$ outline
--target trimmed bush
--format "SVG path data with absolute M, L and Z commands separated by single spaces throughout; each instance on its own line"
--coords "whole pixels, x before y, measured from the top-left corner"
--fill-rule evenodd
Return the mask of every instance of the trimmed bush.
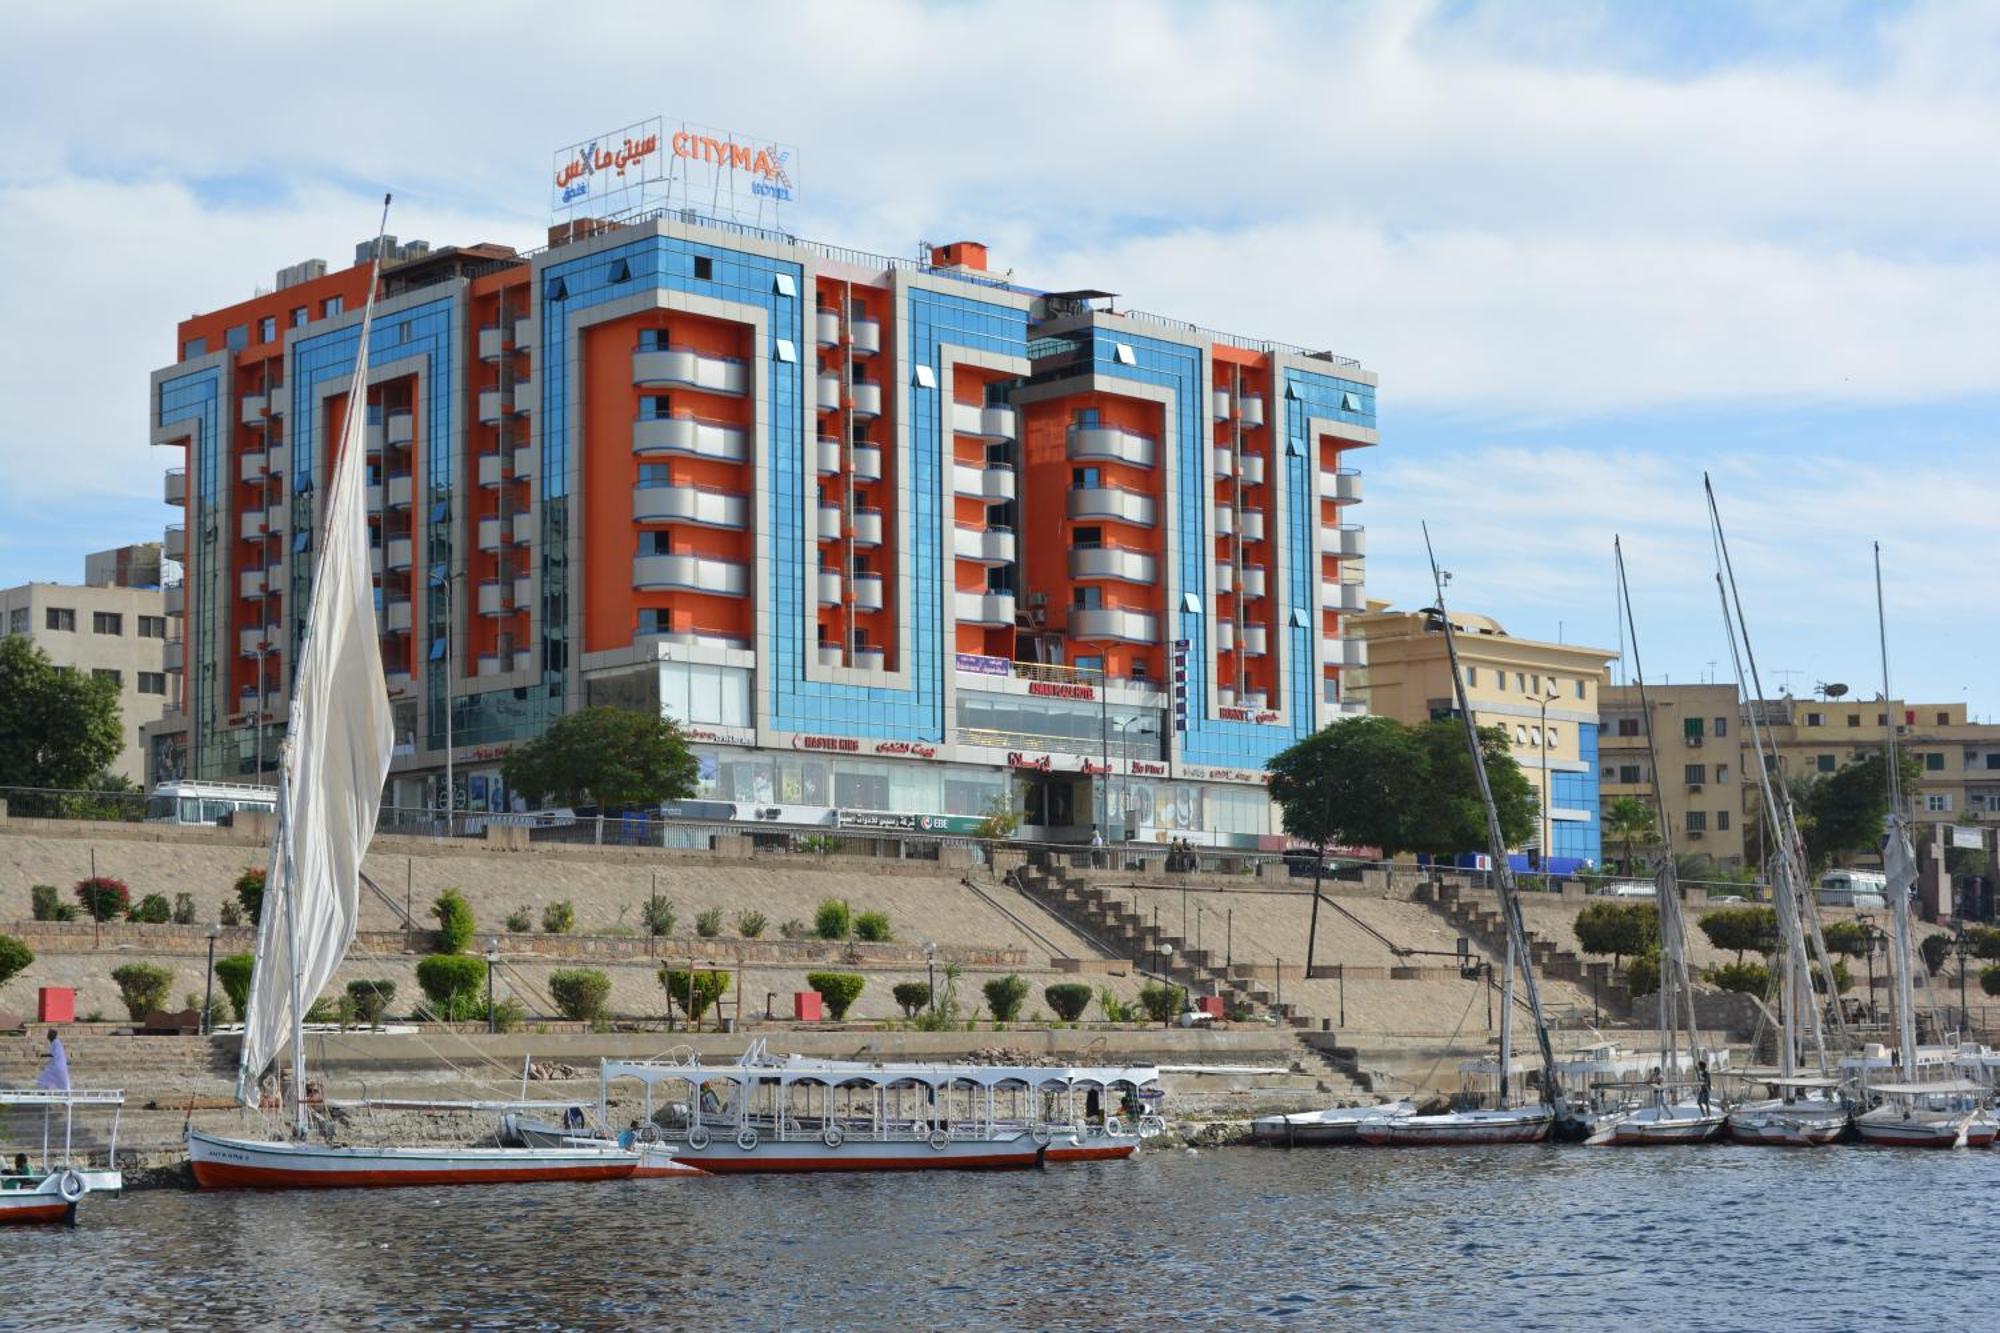
M 417 979 L 429 1002 L 432 1013 L 445 1021 L 464 1021 L 482 1016 L 486 1010 L 483 992 L 487 977 L 487 964 L 482 957 L 459 954 L 435 954 L 421 959 L 417 966 Z
M 737 933 L 745 939 L 756 939 L 761 937 L 767 925 L 767 918 L 763 913 L 754 911 L 741 911 L 734 917 L 734 923 Z
M 358 980 L 347 983 L 346 992 L 353 1005 L 355 1015 L 362 1022 L 372 1026 L 380 1023 L 397 989 L 394 980 L 380 979 L 376 980 Z
M 509 933 L 526 933 L 532 930 L 533 924 L 532 916 L 528 908 L 524 906 L 507 915 L 504 924 Z
M 1092 988 L 1088 984 L 1068 982 L 1052 984 L 1044 988 L 1044 999 L 1060 1019 L 1070 1022 L 1078 1021 L 1086 1010 L 1093 996 Z
M 660 967 L 658 976 L 668 996 L 670 1012 L 674 1005 L 679 1005 L 691 1024 L 699 1024 L 710 1007 L 718 1002 L 729 986 L 729 974 L 716 971 L 701 971 L 692 974 L 692 982 L 689 970 Z
M 1159 982 L 1147 982 L 1139 992 L 1139 1003 L 1151 1020 L 1169 1024 L 1180 1013 L 1185 1003 L 1187 991 L 1183 987 L 1169 983 Z
M 1771 977 L 1768 967 L 1758 963 L 1732 963 L 1710 968 L 1708 975 L 1709 982 L 1721 989 L 1762 997 L 1770 991 Z
M 130 906 L 130 893 L 127 885 L 119 880 L 100 876 L 79 881 L 74 888 L 75 895 L 85 911 L 95 920 L 101 922 L 110 920 L 127 912 Z
M 677 921 L 677 907 L 670 899 L 650 898 L 642 905 L 641 918 L 648 933 L 655 937 L 672 935 Z
M 906 1018 L 915 1018 L 918 1012 L 926 1008 L 931 1002 L 931 986 L 925 982 L 900 982 L 892 987 L 892 996 Z
M 819 905 L 815 913 L 814 932 L 817 937 L 824 940 L 844 940 L 849 936 L 852 925 L 851 913 L 847 903 L 836 899 L 825 899 Z
M 1654 994 L 1658 989 L 1660 982 L 1660 956 L 1656 953 L 1646 953 L 1632 958 L 1625 969 L 1625 978 L 1629 996 L 1634 999 Z
M 173 917 L 173 909 L 167 898 L 162 894 L 147 894 L 131 912 L 131 920 L 139 923 L 154 924 L 166 924 L 171 922 Z
M 1990 996 L 2000 996 L 2000 963 L 1983 968 L 1979 975 L 1980 986 L 1983 992 Z M 4 965 L 0 965 L 0 979 L 4 979 Z
M 874 911 L 860 913 L 854 920 L 854 934 L 859 941 L 879 943 L 891 942 L 893 938 L 890 919 L 886 913 Z
M 526 1018 L 527 1012 L 524 1005 L 517 999 L 511 996 L 496 1001 L 488 1017 L 497 1033 L 508 1033 L 517 1030 Z
M 828 972 L 813 972 L 806 975 L 807 984 L 821 995 L 830 1017 L 836 1021 L 842 1021 L 865 987 L 864 977 L 856 974 Z
M 1770 955 L 1778 946 L 1778 933 L 1775 909 L 1768 907 L 1745 906 L 1704 912 L 1697 920 L 1698 927 L 1717 949 L 1734 951 L 1739 965 L 1747 951 Z
M 569 1019 L 599 1022 L 606 1016 L 611 984 L 608 974 L 597 969 L 557 969 L 548 977 L 548 989 L 560 1013 Z
M 471 908 L 457 888 L 446 888 L 433 902 L 431 913 L 440 923 L 436 936 L 437 953 L 447 955 L 462 953 L 472 940 L 477 928 Z
M 780 936 L 787 940 L 796 940 L 806 938 L 812 933 L 805 923 L 796 919 L 788 919 L 780 925 L 779 930 Z
M 1932 934 L 1924 937 L 1919 946 L 1919 951 L 1929 975 L 1936 976 L 1942 968 L 1951 950 L 1951 941 L 1949 936 L 1942 934 Z
M 215 974 L 229 1000 L 237 1022 L 245 1022 L 255 963 L 254 954 L 242 953 L 219 958 L 215 964 Z
M 193 896 L 187 893 L 176 893 L 172 913 L 172 920 L 174 924 L 190 925 L 195 923 L 196 909 Z
M 720 935 L 722 924 L 722 910 L 718 907 L 712 907 L 697 914 L 695 921 L 696 934 L 702 938 L 714 938 Z
M 542 923 L 544 932 L 551 934 L 569 934 L 575 927 L 575 913 L 571 900 L 562 900 L 550 904 L 544 909 Z
M 1853 987 L 1853 978 L 1850 970 L 1844 960 L 1836 958 L 1833 962 L 1832 972 L 1836 993 L 1844 993 Z M 1822 994 L 1826 992 L 1826 973 L 1815 963 L 1812 968 L 1813 983 L 1815 991 Z
M 51 921 L 59 919 L 58 912 L 61 905 L 57 887 L 49 884 L 34 884 L 30 890 L 32 918 L 39 921 Z
M 1574 924 L 1574 932 L 1584 952 L 1594 955 L 1612 955 L 1616 970 L 1622 958 L 1638 956 L 1658 947 L 1659 937 L 1657 909 L 1654 903 L 1629 903 L 1606 899 L 1589 902 L 1579 913 Z
M 239 905 L 233 901 L 225 901 L 219 906 L 218 919 L 218 924 L 225 927 L 239 927 L 242 923 L 242 913 Z
M 173 973 L 170 969 L 151 964 L 134 962 L 123 965 L 113 970 L 111 976 L 118 986 L 130 1017 L 136 1021 L 142 1020 L 149 1014 L 164 1008 L 172 985 Z
M 1004 977 L 991 979 L 982 984 L 982 992 L 994 1019 L 1003 1022 L 1013 1021 L 1018 1017 L 1021 1006 L 1029 994 L 1029 984 L 1017 974 L 1010 974 Z
M 243 915 L 253 925 L 261 924 L 261 907 L 266 881 L 266 870 L 261 867 L 249 867 L 242 871 L 234 883 L 233 890 Z
M 0 935 L 0 986 L 22 971 L 34 961 L 34 954 L 25 943 L 11 936 Z

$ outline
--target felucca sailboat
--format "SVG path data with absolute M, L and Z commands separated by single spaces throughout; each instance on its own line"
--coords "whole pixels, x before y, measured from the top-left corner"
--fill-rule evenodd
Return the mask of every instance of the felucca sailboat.
M 627 1177 L 638 1167 L 639 1154 L 606 1146 L 521 1150 L 346 1147 L 308 1141 L 313 1131 L 302 1040 L 303 1015 L 345 956 L 357 926 L 359 871 L 376 823 L 394 739 L 374 607 L 364 474 L 368 351 L 383 246 L 377 242 L 340 437 L 327 462 L 330 477 L 306 623 L 280 765 L 277 819 L 269 856 L 256 959 L 239 1062 L 237 1097 L 247 1108 L 259 1106 L 261 1079 L 289 1042 L 292 1119 L 289 1139 L 231 1138 L 189 1128 L 186 1141 L 195 1178 L 202 1187 L 331 1187 Z

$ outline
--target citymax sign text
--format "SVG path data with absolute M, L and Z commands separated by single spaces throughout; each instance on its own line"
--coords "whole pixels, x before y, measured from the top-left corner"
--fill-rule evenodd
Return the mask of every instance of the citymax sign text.
M 745 170 L 760 179 L 760 183 L 769 186 L 776 197 L 789 199 L 791 182 L 784 168 L 787 154 L 775 148 L 746 145 L 682 130 L 671 137 L 671 151 L 676 156 L 732 170 Z

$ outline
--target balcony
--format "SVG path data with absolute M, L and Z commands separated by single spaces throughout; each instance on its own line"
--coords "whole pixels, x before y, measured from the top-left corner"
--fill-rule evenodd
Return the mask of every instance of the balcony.
M 512 656 L 512 669 L 517 672 L 527 672 L 532 670 L 534 665 L 534 657 L 533 650 L 528 648 L 516 648 Z
M 1262 396 L 1257 394 L 1244 394 L 1238 399 L 1241 420 L 1248 427 L 1261 427 L 1265 421 L 1264 400 Z
M 856 573 L 852 580 L 854 605 L 864 611 L 881 611 L 885 604 L 884 582 L 882 575 L 875 573 Z
M 515 349 L 519 350 L 531 347 L 535 340 L 535 328 L 533 316 L 524 316 L 515 320 L 513 324 Z
M 1070 552 L 1067 560 L 1071 579 L 1105 579 L 1150 586 L 1158 581 L 1158 560 L 1153 553 L 1141 549 L 1114 545 L 1102 545 L 1093 547 L 1075 547 Z
M 163 535 L 163 552 L 166 557 L 178 561 L 186 562 L 186 527 L 180 523 L 166 526 Z
M 856 444 L 850 447 L 850 458 L 853 474 L 857 479 L 867 481 L 879 481 L 883 475 L 882 450 L 876 446 Z
M 364 427 L 364 435 L 366 452 L 370 454 L 378 454 L 382 452 L 385 446 L 385 435 L 384 428 L 378 421 L 371 421 Z
M 642 387 L 684 387 L 714 393 L 742 396 L 747 390 L 747 367 L 743 360 L 706 355 L 686 347 L 670 347 L 663 350 L 636 349 L 633 355 L 633 383 Z
M 840 320 L 838 310 L 828 307 L 821 307 L 816 310 L 815 322 L 816 342 L 820 347 L 836 347 L 840 340 Z
M 1212 414 L 1216 421 L 1227 421 L 1231 416 L 1229 391 L 1225 388 L 1216 388 L 1211 391 Z
M 395 598 L 384 602 L 382 621 L 383 632 L 395 634 L 408 634 L 412 626 L 412 604 L 409 598 Z
M 496 676 L 504 673 L 511 665 L 511 655 L 491 654 L 480 654 L 477 659 L 476 674 L 480 677 Z
M 683 553 L 658 555 L 641 555 L 634 558 L 634 588 L 641 590 L 679 590 L 735 597 L 747 596 L 749 583 L 748 566 L 739 563 Z
M 385 569 L 392 571 L 408 571 L 412 566 L 412 541 L 408 536 L 388 539 L 383 546 Z
M 1239 706 L 1249 710 L 1264 710 L 1268 708 L 1268 694 L 1262 690 L 1244 690 L 1238 696 Z
M 496 425 L 509 413 L 504 392 L 496 388 L 481 390 L 478 396 L 478 418 L 481 423 L 487 425 Z
M 852 515 L 853 532 L 852 539 L 856 546 L 879 546 L 883 539 L 883 517 L 880 509 L 864 509 L 856 508 Z
M 185 670 L 185 644 L 182 638 L 171 638 L 163 641 L 163 670 L 169 673 L 180 674 Z
M 1234 652 L 1237 636 L 1234 621 L 1218 620 L 1215 625 L 1216 652 Z
M 537 455 L 533 445 L 514 448 L 512 455 L 512 473 L 515 480 L 533 480 L 537 467 Z
M 840 386 L 841 382 L 839 376 L 831 373 L 823 373 L 817 377 L 816 405 L 820 412 L 838 411 L 841 404 Z
M 239 631 L 239 649 L 242 656 L 256 657 L 275 650 L 282 641 L 283 633 L 282 626 L 278 624 L 249 625 Z
M 241 421 L 244 426 L 263 427 L 268 423 L 269 395 L 261 394 L 251 394 L 241 397 Z
M 955 591 L 954 598 L 956 619 L 959 623 L 1000 627 L 1015 625 L 1015 595 L 1010 592 Z M 1077 615 L 1081 612 L 1072 612 L 1072 621 Z
M 386 418 L 386 439 L 389 447 L 406 447 L 414 441 L 414 418 L 412 412 L 404 410 L 389 413 Z
M 1265 480 L 1265 461 L 1262 455 L 1246 453 L 1241 456 L 1241 480 L 1247 485 L 1262 485 Z
M 242 511 L 238 517 L 239 536 L 247 541 L 259 541 L 269 535 L 268 511 L 259 509 Z
M 1322 525 L 1322 554 L 1344 558 L 1356 558 L 1365 556 L 1365 533 L 1360 525 Z
M 1266 626 L 1261 624 L 1249 624 L 1242 627 L 1243 652 L 1249 656 L 1262 656 L 1266 654 L 1268 633 Z
M 820 643 L 817 649 L 819 663 L 822 667 L 833 668 L 842 668 L 845 664 L 844 654 L 840 646 L 836 644 Z
M 525 545 L 536 539 L 539 519 L 532 511 L 513 514 L 510 525 L 513 540 L 516 545 Z
M 500 360 L 506 349 L 505 330 L 496 325 L 480 328 L 478 335 L 478 356 L 480 360 L 490 362 Z
M 1361 473 L 1356 469 L 1342 469 L 1334 471 L 1322 470 L 1319 477 L 1321 500 L 1342 504 L 1359 502 L 1363 498 Z
M 412 677 L 410 671 L 392 668 L 385 671 L 385 680 L 388 694 L 401 695 L 409 692 L 412 685 Z
M 1332 611 L 1347 613 L 1359 612 L 1365 609 L 1365 592 L 1361 584 L 1332 580 L 1322 580 L 1322 609 Z
M 162 591 L 163 614 L 172 617 L 185 615 L 185 585 L 181 583 L 173 583 L 165 586 Z
M 479 456 L 477 462 L 477 485 L 482 488 L 497 488 L 505 479 L 505 471 L 503 455 L 496 453 L 484 453 Z
M 1215 506 L 1214 513 L 1215 532 L 1219 536 L 1232 535 L 1236 530 L 1236 518 L 1233 506 L 1219 503 Z
M 747 499 L 739 493 L 700 485 L 666 485 L 662 486 L 641 486 L 633 491 L 633 515 L 635 521 L 643 523 L 676 523 L 727 529 L 741 529 L 747 524 Z
M 1215 588 L 1218 595 L 1227 595 L 1234 592 L 1236 584 L 1235 572 L 1233 565 L 1224 561 L 1219 561 L 1215 569 Z
M 641 417 L 634 423 L 632 452 L 638 456 L 677 455 L 740 463 L 746 459 L 746 433 L 741 427 L 728 423 L 678 414 L 670 416 Z
M 536 380 L 530 375 L 525 375 L 518 378 L 513 386 L 512 399 L 512 409 L 516 415 L 525 414 L 534 411 L 538 401 Z
M 520 574 L 513 579 L 513 608 L 519 612 L 532 608 L 532 577 L 526 574 Z
M 961 524 L 954 527 L 953 548 L 956 558 L 981 564 L 995 566 L 1014 563 L 1016 557 L 1015 533 L 1005 527 L 983 528 Z
M 837 437 L 821 436 L 817 440 L 817 473 L 824 476 L 837 475 L 841 472 L 841 442 Z
M 1353 637 L 1327 637 L 1324 641 L 1324 658 L 1326 666 L 1344 669 L 1366 668 L 1368 656 L 1366 640 Z
M 484 580 L 478 585 L 476 600 L 477 613 L 484 616 L 507 616 L 513 613 L 512 581 Z
M 858 669 L 880 672 L 886 670 L 886 651 L 879 647 L 864 646 L 857 647 L 854 651 L 854 666 Z
M 842 534 L 842 512 L 838 506 L 822 504 L 818 506 L 817 537 L 820 541 L 838 540 Z
M 882 392 L 880 384 L 868 382 L 857 382 L 851 385 L 851 412 L 857 417 L 873 418 L 880 416 L 882 409 Z
M 844 600 L 842 575 L 839 570 L 821 567 L 817 572 L 819 603 L 824 606 L 838 605 Z
M 245 598 L 254 599 L 263 597 L 268 589 L 267 571 L 263 568 L 245 569 L 239 575 L 240 595 Z
M 1266 568 L 1258 565 L 1246 565 L 1242 572 L 1242 585 L 1244 595 L 1249 598 L 1261 598 L 1266 596 Z
M 953 468 L 953 490 L 955 495 L 984 500 L 990 504 L 1013 500 L 1016 493 L 1016 478 L 1013 468 L 1003 464 L 990 464 L 980 467 L 956 463 Z
M 1069 491 L 1067 499 L 1067 513 L 1072 520 L 1115 520 L 1142 526 L 1152 526 L 1155 521 L 1155 501 L 1151 495 L 1118 487 L 1079 487 Z
M 1072 608 L 1069 613 L 1068 635 L 1072 640 L 1093 641 L 1115 641 L 1151 644 L 1159 642 L 1158 618 L 1150 613 L 1107 607 L 1103 608 Z
M 410 474 L 405 473 L 392 476 L 388 479 L 385 492 L 387 506 L 391 511 L 411 508 L 413 497 L 413 480 Z
M 1234 476 L 1234 463 L 1231 451 L 1223 447 L 1214 447 L 1212 451 L 1212 474 L 1219 479 Z
M 850 319 L 849 332 L 853 354 L 857 356 L 872 356 L 880 353 L 882 336 L 880 321 L 862 317 Z
M 1007 441 L 1015 439 L 1017 434 L 1016 414 L 1012 407 L 999 405 L 989 406 L 976 403 L 955 402 L 951 406 L 951 425 L 954 433 L 971 436 L 990 441 Z
M 479 550 L 491 552 L 498 551 L 504 543 L 507 530 L 506 520 L 496 517 L 479 519 L 477 530 L 477 546 Z
M 1074 461 L 1109 461 L 1150 468 L 1156 463 L 1156 442 L 1151 438 L 1118 428 L 1071 426 L 1067 434 L 1067 456 Z
M 167 505 L 184 507 L 186 503 L 186 476 L 184 468 L 174 468 L 166 471 L 164 475 L 164 500 Z
M 264 481 L 272 468 L 267 450 L 242 454 L 239 459 L 239 476 L 242 481 L 256 483 Z
M 1246 509 L 1241 516 L 1241 536 L 1245 541 L 1256 542 L 1264 540 L 1266 529 L 1266 516 L 1262 510 Z

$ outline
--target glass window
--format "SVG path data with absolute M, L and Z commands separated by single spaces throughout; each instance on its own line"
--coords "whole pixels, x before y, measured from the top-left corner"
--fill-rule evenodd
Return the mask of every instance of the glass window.
M 1698 764 L 1687 764 L 1684 770 L 1684 779 L 1686 783 L 1693 785 L 1699 785 L 1704 783 L 1706 779 L 1706 769 L 1704 765 Z
M 1618 780 L 1621 784 L 1636 785 L 1642 781 L 1641 767 L 1637 765 L 1623 765 L 1618 769 L 1619 775 Z
M 165 695 L 165 673 L 138 672 L 137 690 L 140 694 Z
M 1546 730 L 1545 735 L 1546 743 L 1550 746 L 1555 746 L 1558 742 L 1558 729 L 1554 726 L 1549 726 Z
M 1941 753 L 1925 753 L 1924 758 L 1924 766 L 1926 771 L 1934 772 L 1943 770 L 1945 766 L 1945 756 Z
M 31 619 L 30 610 L 27 606 L 11 609 L 9 619 L 9 633 L 14 634 L 26 634 L 30 632 Z
M 294 328 L 304 327 L 309 321 L 310 316 L 309 307 L 303 306 L 290 309 L 289 325 Z
M 1827 753 L 1817 756 L 1817 770 L 1822 773 L 1830 773 L 1836 770 L 1836 757 Z
M 182 349 L 182 360 L 188 360 L 200 357 L 206 354 L 206 338 L 193 338 L 184 343 Z
M 138 633 L 140 637 L 163 639 L 166 637 L 166 617 L 158 616 L 140 615 L 138 619 Z
M 1697 717 L 1687 717 L 1683 723 L 1684 737 L 1688 739 L 1698 739 L 1704 736 L 1704 719 Z
M 260 320 L 259 329 L 259 341 L 265 343 L 274 342 L 277 336 L 277 321 L 274 315 Z
M 708 256 L 695 256 L 694 261 L 694 277 L 699 280 L 713 280 L 713 259 Z
M 1713 718 L 1712 730 L 1715 737 L 1722 738 L 1728 736 L 1728 719 L 1724 715 Z
M 226 331 L 225 338 L 226 347 L 231 350 L 240 350 L 248 345 L 248 325 L 239 325 L 230 328 Z
M 1851 713 L 1847 715 L 1847 726 L 1850 728 L 1858 728 L 1861 724 L 1861 716 L 1856 713 Z
M 1727 832 L 1730 827 L 1730 813 L 1726 810 L 1716 812 L 1715 828 L 1719 831 Z
M 1690 810 L 1686 814 L 1686 830 L 1691 833 L 1705 832 L 1707 828 L 1707 812 Z
M 1466 668 L 1466 682 L 1468 689 L 1478 687 L 1478 668 L 1475 666 L 1470 666 Z
M 120 636 L 123 632 L 122 626 L 123 622 L 122 614 L 109 612 L 94 612 L 92 619 L 92 630 L 94 634 Z
M 324 299 L 322 303 L 322 317 L 328 317 L 338 316 L 344 312 L 344 298 L 340 296 L 331 296 Z
M 72 608 L 49 607 L 45 611 L 45 628 L 52 631 L 75 632 L 75 612 Z

